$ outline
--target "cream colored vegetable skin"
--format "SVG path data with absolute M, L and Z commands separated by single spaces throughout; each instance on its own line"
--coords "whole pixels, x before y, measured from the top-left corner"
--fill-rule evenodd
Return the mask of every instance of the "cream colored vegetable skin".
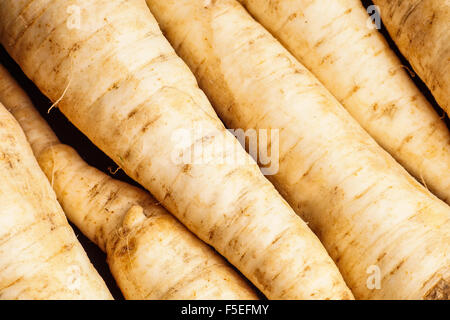
M 200 84 L 214 104 L 219 115 L 230 128 L 257 129 L 279 129 L 279 173 L 269 177 L 291 205 L 306 220 L 322 241 L 337 264 L 357 299 L 444 299 L 449 297 L 450 265 L 450 207 L 429 192 L 413 178 L 364 131 L 339 103 L 306 68 L 302 65 L 234 0 L 203 1 L 199 0 L 146 0 L 150 8 L 173 46 L 196 74 Z
M 381 12 L 381 16 L 391 36 L 403 54 L 409 61 L 415 70 L 431 91 L 441 107 L 450 115 L 450 4 L 450 0 L 374 0 L 374 3 L 379 6 Z
M 320 80 L 374 139 L 421 182 L 442 199 L 450 204 L 450 132 L 443 121 L 412 81 L 404 67 L 378 31 L 369 24 L 369 17 L 360 0 L 240 0 L 252 15 L 289 49 L 292 54 Z
M 70 226 L 47 179 L 38 164 L 20 126 L 0 102 L 0 227 L 0 299 L 4 300 L 19 299 L 23 300 L 92 299 L 112 299 L 106 285 L 92 265 Z
M 108 262 L 115 278 L 126 299 L 157 299 L 161 300 L 176 299 L 227 299 L 232 300 L 257 299 L 257 295 L 241 277 L 215 252 L 186 229 L 146 192 L 122 182 L 113 179 L 85 163 L 72 147 L 61 144 L 50 128 L 35 109 L 25 93 L 5 70 L 0 65 L 0 99 L 17 119 L 25 132 L 41 167 L 46 174 L 68 218 L 80 228 L 85 235 L 107 252 Z
M 332 299 L 353 298 L 337 268 L 318 239 L 265 178 L 236 140 L 223 126 L 189 69 L 177 55 L 163 35 L 143 0 L 86 0 L 82 1 L 18 0 L 2 0 L 0 4 L 0 38 L 3 45 L 26 73 L 49 98 L 59 102 L 58 106 L 65 115 L 102 150 L 124 169 L 126 173 L 146 188 L 187 227 L 204 241 L 211 245 L 234 265 L 270 299 Z M 236 161 L 224 164 L 216 158 L 204 163 L 175 161 L 173 155 L 179 153 L 183 154 L 200 144 L 208 155 L 223 142 L 226 146 L 225 153 L 235 156 Z M 193 135 L 191 143 L 180 150 L 174 135 L 180 130 L 190 130 Z

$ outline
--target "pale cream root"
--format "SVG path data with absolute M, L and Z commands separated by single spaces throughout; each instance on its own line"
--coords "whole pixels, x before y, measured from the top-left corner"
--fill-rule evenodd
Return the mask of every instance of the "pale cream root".
M 239 0 L 255 18 L 280 40 L 291 53 L 317 77 L 381 146 L 386 150 L 422 183 L 450 205 L 450 133 L 444 122 L 411 80 L 405 68 L 379 32 L 370 23 L 369 15 L 362 5 L 360 0 L 339 0 L 335 1 L 323 0 Z M 448 73 L 448 59 L 437 60 L 437 65 Z M 417 53 L 425 53 L 430 51 L 422 48 Z M 408 32 L 413 30 L 408 27 L 403 31 Z M 394 4 L 399 1 L 389 1 Z
M 50 128 L 36 110 L 25 93 L 2 66 L 0 66 L 0 99 L 17 119 L 22 126 L 41 167 L 47 175 L 66 214 L 86 235 L 106 252 L 111 270 L 125 297 L 131 299 L 257 299 L 257 296 L 245 281 L 217 254 L 204 243 L 189 232 L 147 193 L 139 189 L 113 179 L 86 164 L 73 149 L 60 143 Z
M 11 114 L 0 103 L 0 175 L 2 180 L 0 186 L 0 299 L 25 299 L 29 300 L 56 299 L 112 299 L 106 285 L 92 265 L 68 223 L 52 189 L 36 160 L 22 130 Z
M 66 213 L 93 241 L 97 243 L 107 252 L 108 262 L 115 278 L 126 299 L 225 299 L 230 300 L 257 299 L 257 295 L 249 286 L 221 257 L 200 240 L 193 235 L 152 199 L 148 193 L 124 183 L 111 179 L 103 173 L 85 164 L 72 148 L 60 144 L 45 151 L 37 158 L 49 178 L 53 177 L 53 185 Z
M 146 188 L 188 228 L 218 251 L 234 265 L 270 299 L 332 299 L 353 298 L 337 268 L 318 239 L 282 198 L 231 134 L 224 128 L 203 92 L 199 89 L 195 78 L 164 37 L 143 0 L 120 1 L 116 0 L 55 1 L 45 0 L 2 0 L 0 4 L 0 37 L 3 45 L 24 71 L 52 101 L 60 100 L 58 107 L 69 119 L 128 174 Z M 214 149 L 225 145 L 225 155 L 234 155 L 234 162 L 222 162 L 218 156 L 207 162 L 190 161 L 179 163 L 172 156 L 202 145 L 204 153 L 211 154 Z M 180 130 L 192 131 L 196 128 L 191 142 L 180 151 L 175 134 Z M 130 234 L 139 234 L 139 229 L 133 229 Z M 78 10 L 67 10 L 74 5 Z
M 279 129 L 279 172 L 270 178 L 291 205 L 308 223 L 321 239 L 338 266 L 356 297 L 362 299 L 418 299 L 431 297 L 438 298 L 448 296 L 448 276 L 450 265 L 450 207 L 434 196 L 413 178 L 371 138 L 306 68 L 300 63 L 235 1 L 223 0 L 206 2 L 199 0 L 146 0 L 172 45 L 196 74 L 200 84 L 214 104 L 219 115 L 230 128 L 257 129 Z
M 427 85 L 433 94 L 440 106 L 450 115 L 450 79 L 449 75 L 450 71 L 450 0 L 374 0 L 374 3 L 379 6 L 382 18 L 390 34 L 402 53 L 406 57 L 420 77 Z

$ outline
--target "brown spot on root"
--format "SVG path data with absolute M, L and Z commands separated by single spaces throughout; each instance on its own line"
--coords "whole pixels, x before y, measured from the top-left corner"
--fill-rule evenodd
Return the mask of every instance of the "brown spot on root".
M 354 197 L 354 200 L 360 199 L 361 198 L 369 192 L 376 184 L 373 184 L 371 185 L 363 191 Z
M 101 225 L 96 228 L 95 237 L 98 239 L 104 239 L 105 231 L 104 232 L 104 227 Z M 98 241 L 95 243 L 99 243 L 99 241 Z
M 247 254 L 247 252 L 244 252 L 240 257 L 240 259 L 238 260 L 243 261 Z
M 240 171 L 240 169 L 238 168 L 234 168 L 225 175 L 225 178 L 229 178 L 233 176 L 234 175 L 238 174 Z
M 332 56 L 333 55 L 329 54 L 327 55 L 321 60 L 320 65 L 322 65 L 326 63 L 327 61 L 331 60 Z
M 349 93 L 345 99 L 347 99 L 354 95 L 357 92 L 361 89 L 361 87 L 357 85 L 355 85 Z
M 424 299 L 427 300 L 449 300 L 450 298 L 450 283 L 448 279 L 444 279 L 442 278 L 425 294 Z
M 18 278 L 11 283 L 7 285 L 8 286 L 2 288 L 2 290 L 3 290 L 7 289 L 11 287 L 17 283 L 19 283 L 23 278 L 23 276 L 22 276 Z
M 94 185 L 88 192 L 89 197 L 92 199 L 94 198 L 100 193 L 99 188 L 100 187 L 99 183 L 98 183 Z
M 314 46 L 314 48 L 317 48 L 323 44 L 326 39 L 325 37 L 323 38 L 317 42 Z
M 4 162 L 5 163 L 12 169 L 14 169 L 15 166 L 14 162 L 15 162 L 19 163 L 20 161 L 16 155 L 14 154 L 4 153 L 0 153 L 0 161 Z M 6 139 L 10 140 L 14 140 L 12 138 L 8 136 Z
M 303 177 L 305 177 L 309 175 L 312 170 L 314 166 L 315 162 L 307 169 L 307 170 L 303 175 Z
M 153 119 L 149 121 L 143 126 L 142 131 L 144 133 L 157 121 L 161 118 L 161 115 L 156 116 L 154 119 Z
M 402 260 L 401 262 L 397 264 L 393 270 L 391 270 L 390 275 L 392 275 L 398 271 L 401 267 L 405 261 L 406 260 Z
M 123 159 L 127 159 L 128 160 L 131 154 L 131 149 L 128 149 L 125 154 L 124 153 Z
M 192 167 L 190 164 L 185 164 L 182 169 L 182 172 L 186 174 L 189 173 Z
M 228 247 L 235 251 L 239 251 L 239 241 L 236 239 L 231 239 L 228 244 Z
M 258 282 L 266 289 L 269 287 L 265 280 L 265 272 L 260 269 L 261 268 L 256 268 L 254 272 L 254 275 Z
M 273 281 L 278 278 L 281 274 L 281 273 L 282 272 L 278 273 L 274 276 L 272 277 L 272 281 Z
M 73 242 L 72 244 L 67 244 L 62 247 L 60 251 L 60 253 L 67 252 L 67 251 L 71 251 L 74 246 Z
M 9 159 L 7 159 L 7 162 L 10 168 L 13 169 L 14 169 L 14 165 L 12 161 Z
M 66 244 L 59 249 L 61 250 L 59 250 L 55 253 L 46 259 L 45 260 L 46 263 L 59 256 L 65 253 L 71 251 L 74 247 L 75 249 L 75 244 L 73 243 L 69 244 Z
M 117 256 L 121 257 L 120 256 L 128 255 L 133 252 L 136 248 L 136 242 L 134 238 L 133 238 L 124 246 L 119 250 L 118 249 Z
M 380 50 L 379 50 L 376 52 L 375 52 L 373 56 L 376 57 L 380 55 L 384 50 L 382 49 Z
M 372 108 L 373 108 L 374 111 L 379 111 L 378 117 L 383 117 L 385 116 L 391 118 L 394 116 L 398 108 L 397 107 L 395 103 L 393 103 L 386 106 L 381 109 L 377 108 L 379 107 L 378 104 L 374 104 Z
M 413 137 L 412 135 L 409 135 L 402 140 L 404 141 L 402 141 L 397 149 L 400 150 L 407 144 L 411 141 Z
M 120 232 L 118 231 L 113 234 L 113 236 L 109 239 L 108 240 L 108 246 L 107 244 L 108 250 L 111 250 L 112 252 L 116 251 L 117 246 L 121 238 L 120 237 Z
M 288 21 L 292 21 L 293 20 L 297 17 L 297 13 L 295 13 L 291 14 L 288 18 Z
M 105 201 L 104 207 L 106 207 L 110 205 L 112 201 L 113 202 L 117 197 L 119 192 L 119 190 L 114 190 L 112 191 L 111 191 L 108 197 L 106 203 Z
M 386 256 L 386 252 L 382 253 L 377 259 L 377 262 L 379 262 Z
M 133 117 L 137 114 L 138 110 L 138 108 L 133 109 L 131 112 L 130 111 L 127 117 L 129 119 Z
M 279 235 L 271 242 L 271 246 L 272 245 L 276 244 L 282 237 L 283 235 L 283 233 Z

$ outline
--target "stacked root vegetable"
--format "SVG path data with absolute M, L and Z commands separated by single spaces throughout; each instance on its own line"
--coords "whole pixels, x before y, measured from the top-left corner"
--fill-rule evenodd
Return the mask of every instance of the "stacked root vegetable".
M 147 191 L 117 180 L 85 163 L 72 146 L 63 144 L 34 107 L 30 99 L 5 68 L 0 65 L 0 197 L 0 299 L 111 299 L 111 294 L 80 245 L 65 216 L 105 252 L 111 272 L 126 299 L 258 299 L 263 295 L 269 299 L 449 299 L 450 287 L 450 133 L 444 119 L 413 82 L 404 66 L 382 35 L 370 22 L 371 18 L 359 0 L 127 0 L 1 0 L 0 5 L 0 42 L 26 75 L 81 132 Z M 403 1 L 375 1 L 390 34 L 415 71 L 429 87 L 442 109 L 449 112 L 450 30 L 450 0 Z

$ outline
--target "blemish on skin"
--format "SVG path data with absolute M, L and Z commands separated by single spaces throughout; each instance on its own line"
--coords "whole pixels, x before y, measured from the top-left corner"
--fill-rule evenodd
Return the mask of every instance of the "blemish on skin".
M 138 109 L 135 109 L 133 110 L 129 113 L 127 117 L 129 118 L 127 119 L 129 119 L 136 115 L 138 111 L 136 110 Z
M 130 254 L 131 252 L 135 250 L 136 246 L 136 242 L 135 239 L 133 239 L 131 240 L 117 252 L 118 257 L 119 256 L 122 256 L 126 254 Z
M 377 262 L 379 262 L 386 256 L 386 252 L 382 253 L 377 259 Z
M 78 51 L 81 47 L 79 43 L 75 43 L 71 49 L 68 51 L 73 52 L 74 52 Z
M 424 299 L 429 300 L 449 300 L 450 294 L 450 287 L 449 280 L 447 279 L 442 278 L 424 295 Z
M 282 238 L 283 234 L 278 235 L 272 242 L 271 245 L 273 245 L 277 242 Z
M 113 189 L 113 192 L 112 190 L 108 196 L 107 200 L 104 205 L 105 207 L 109 205 L 110 203 L 116 199 L 118 195 L 118 191 L 116 190 L 115 192 Z
M 389 70 L 389 75 L 393 77 L 397 73 L 398 69 L 393 69 Z
M 355 85 L 352 89 L 349 94 L 349 96 L 351 96 L 361 89 L 361 87 L 357 85 Z
M 325 39 L 326 38 L 323 38 L 317 42 L 314 46 L 314 48 L 317 48 L 324 43 Z
M 277 273 L 276 275 L 272 277 L 272 281 L 273 281 L 278 278 L 281 274 L 282 273 Z
M 322 65 L 326 63 L 328 61 L 330 61 L 330 63 L 333 63 L 329 60 L 331 60 L 332 56 L 333 55 L 329 54 L 327 55 L 321 60 L 320 65 Z
M 293 20 L 297 17 L 297 13 L 295 13 L 291 14 L 288 18 L 288 21 L 292 21 Z
M 398 264 L 397 265 L 390 273 L 390 275 L 392 275 L 396 272 L 398 271 L 405 261 L 406 260 L 403 260 Z
M 409 135 L 407 137 L 403 139 L 397 149 L 397 150 L 401 150 L 404 146 L 404 145 L 409 143 L 412 140 L 413 136 Z
M 144 133 L 157 121 L 161 118 L 161 115 L 158 115 L 157 117 L 149 121 L 143 126 L 142 131 Z
M 131 149 L 128 149 L 122 158 L 120 155 L 119 157 L 122 162 L 124 162 L 124 159 L 129 159 L 129 158 L 131 154 Z
M 189 164 L 185 164 L 182 169 L 182 172 L 185 173 L 189 173 L 191 169 L 191 165 Z
M 410 142 L 413 137 L 410 135 L 405 138 L 405 143 L 406 143 Z
M 303 177 L 305 177 L 309 175 L 311 171 L 313 166 L 312 166 L 310 167 L 309 167 L 307 171 L 303 174 Z
M 393 116 L 397 110 L 397 106 L 395 104 L 391 104 L 389 105 L 383 109 L 382 114 L 384 116 L 393 117 Z
M 383 51 L 383 50 L 384 49 L 380 50 L 374 53 L 374 57 L 376 57 L 380 55 Z
M 246 252 L 241 255 L 239 260 L 242 261 L 243 261 L 247 254 L 247 252 Z

